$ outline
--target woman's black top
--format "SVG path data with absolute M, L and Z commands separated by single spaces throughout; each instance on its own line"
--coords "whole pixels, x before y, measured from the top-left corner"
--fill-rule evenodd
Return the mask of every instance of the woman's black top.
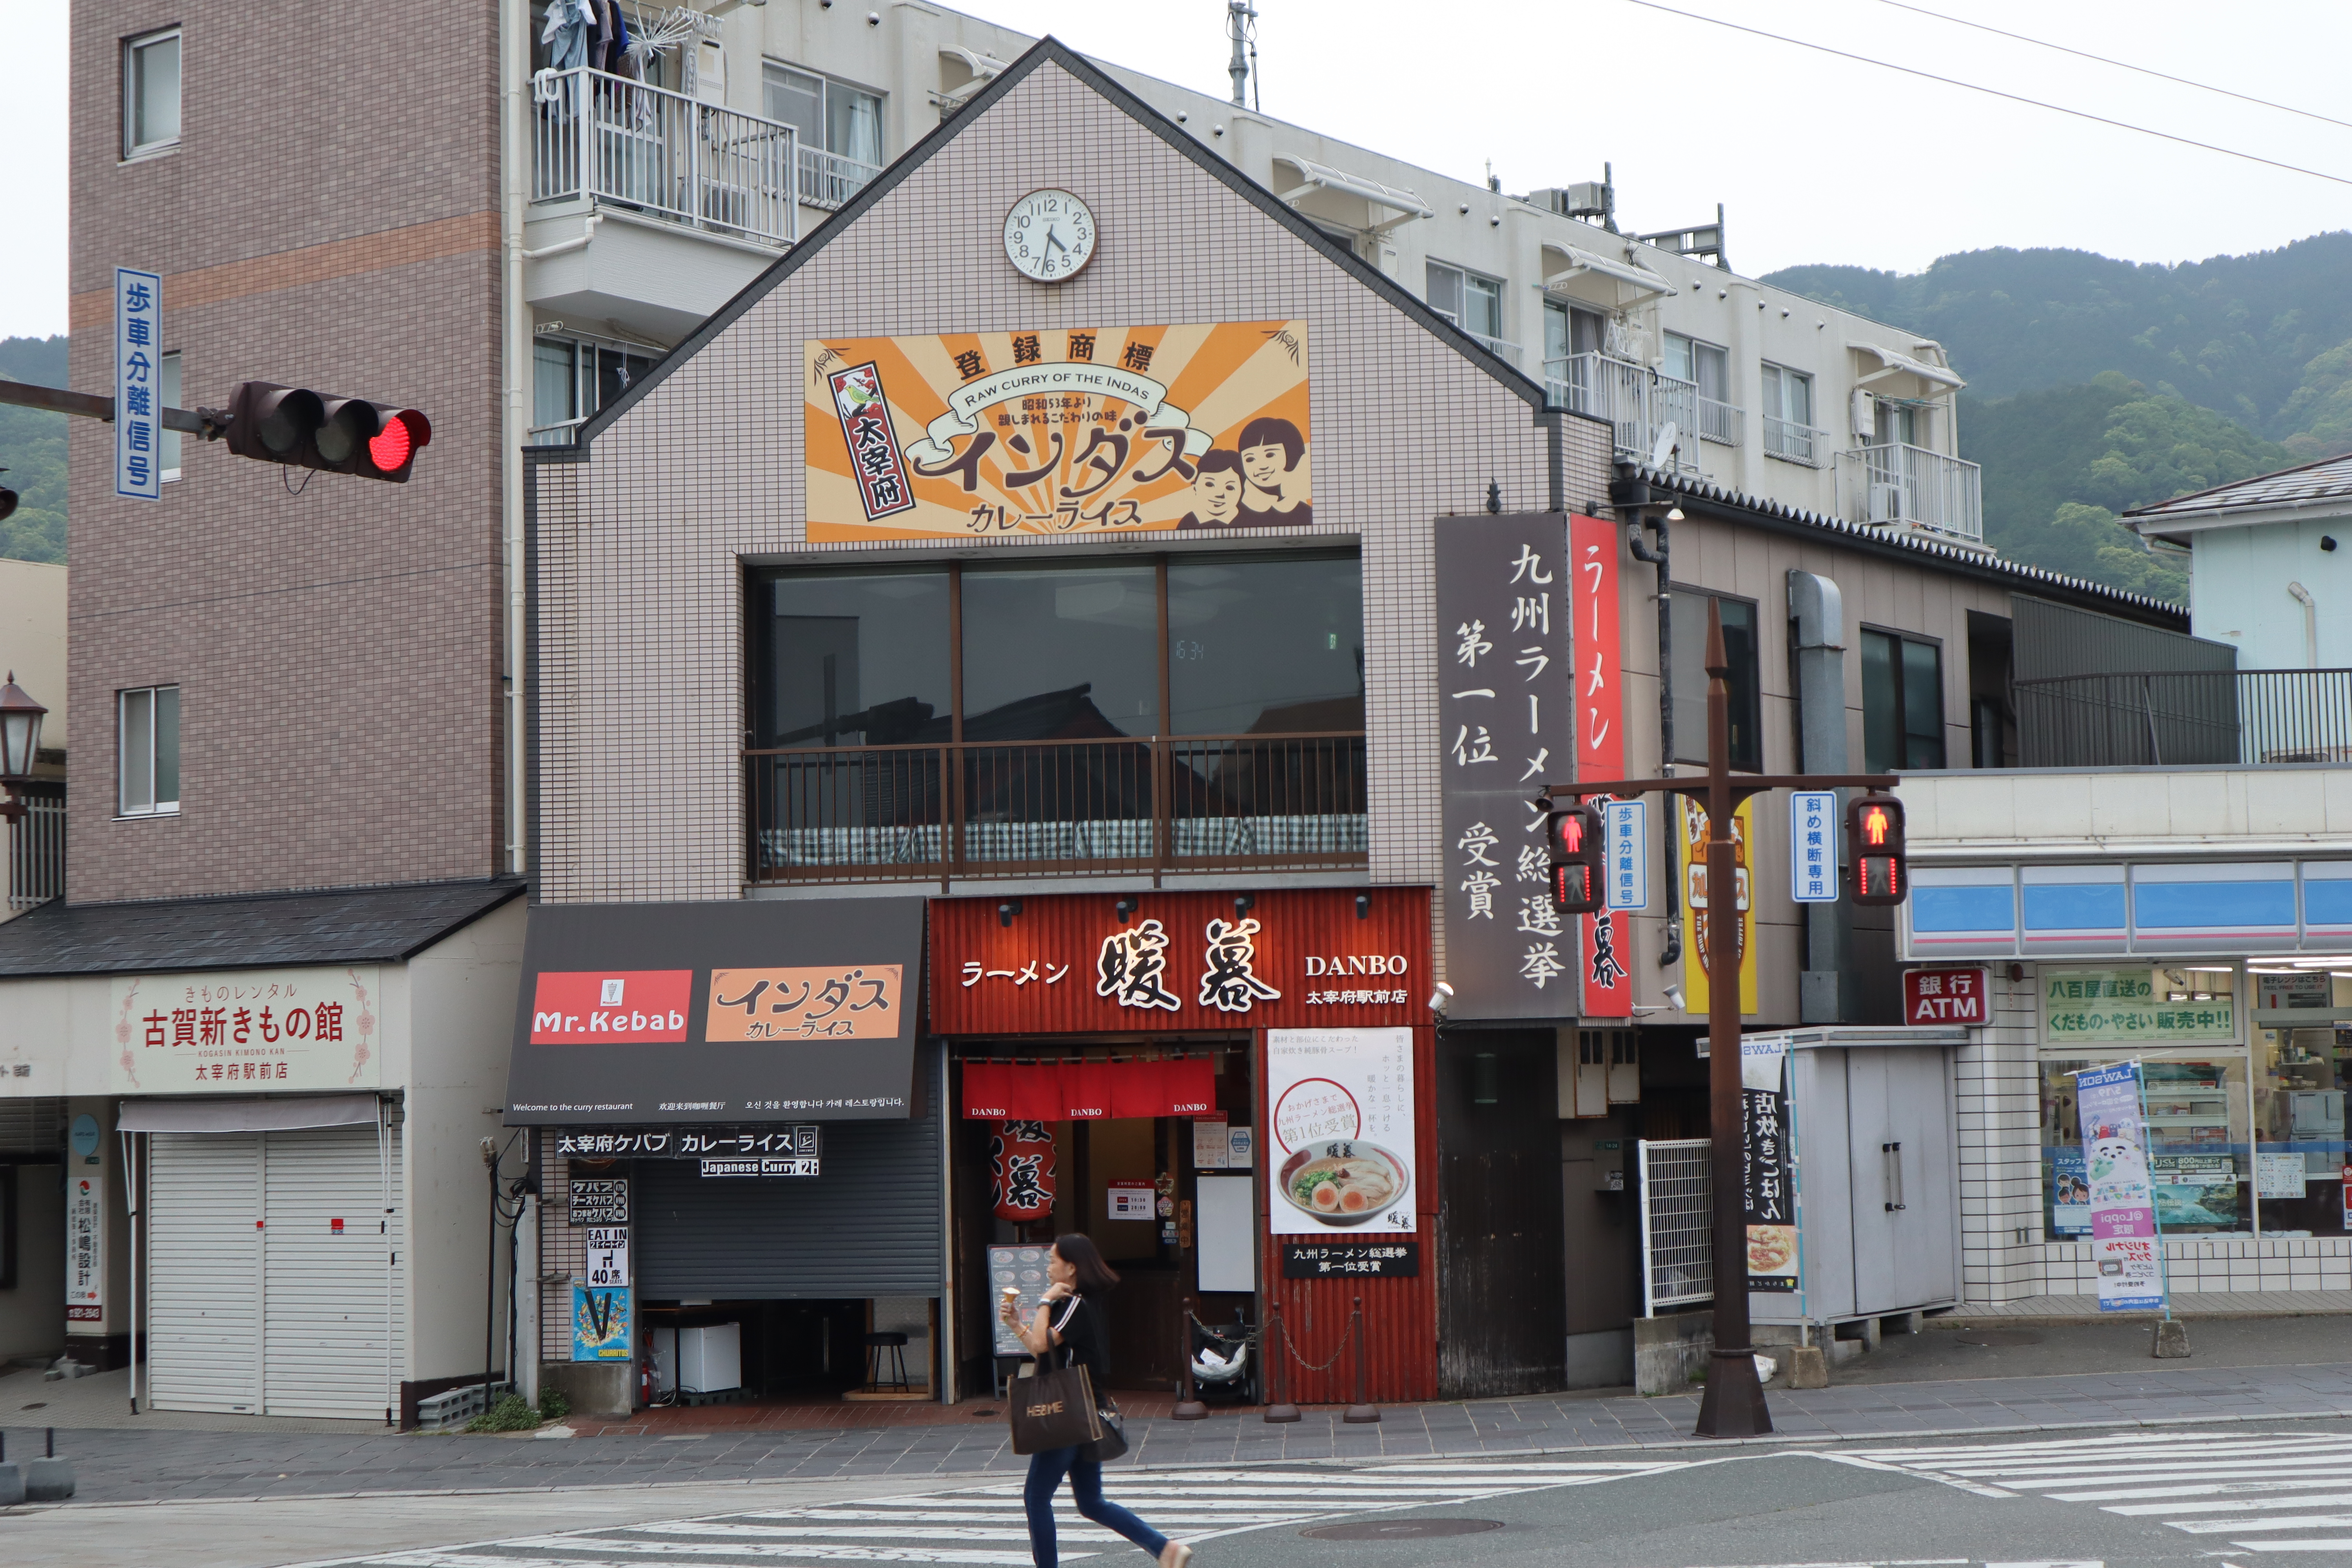
M 1055 1314 L 1050 1321 L 1054 1331 L 1059 1335 L 1064 1364 L 1086 1366 L 1089 1371 L 1093 1386 L 1098 1394 L 1106 1389 L 1108 1371 L 1104 1317 L 1098 1305 L 1081 1294 L 1052 1304 Z

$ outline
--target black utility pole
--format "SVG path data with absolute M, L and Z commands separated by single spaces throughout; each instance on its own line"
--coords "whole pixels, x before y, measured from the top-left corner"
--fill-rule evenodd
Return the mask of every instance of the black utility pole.
M 1707 676 L 1707 770 L 1705 777 L 1585 782 L 1545 786 L 1546 810 L 1555 797 L 1631 796 L 1657 791 L 1699 798 L 1707 810 L 1706 876 L 1711 916 L 1708 924 L 1711 1157 L 1713 1185 L 1714 1351 L 1695 1436 L 1747 1437 L 1773 1430 L 1752 1355 L 1743 1163 L 1744 1100 L 1741 1073 L 1739 988 L 1741 921 L 1736 907 L 1737 865 L 1731 822 L 1738 805 L 1750 796 L 1777 789 L 1891 788 L 1898 780 L 1888 775 L 1732 775 L 1728 762 L 1728 667 L 1718 607 L 1710 599 L 1706 662 Z

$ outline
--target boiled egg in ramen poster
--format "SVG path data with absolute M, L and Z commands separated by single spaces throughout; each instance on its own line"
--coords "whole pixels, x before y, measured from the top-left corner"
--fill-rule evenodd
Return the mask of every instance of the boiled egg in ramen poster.
M 1093 326 L 911 336 L 810 340 L 803 343 L 805 528 L 810 542 L 1181 531 L 1191 534 L 1309 527 L 1313 521 L 1307 328 L 1300 321 Z
M 1268 1030 L 1266 1049 L 1269 1163 L 1272 1171 L 1271 1230 L 1276 1235 L 1363 1236 L 1407 1233 L 1415 1230 L 1413 1060 L 1412 1030 L 1405 1028 Z

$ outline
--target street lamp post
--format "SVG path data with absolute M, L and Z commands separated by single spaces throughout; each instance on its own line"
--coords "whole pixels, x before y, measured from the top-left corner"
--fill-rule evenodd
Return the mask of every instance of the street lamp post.
M 1695 1436 L 1731 1437 L 1767 1434 L 1773 1429 L 1754 1362 L 1750 1329 L 1743 1173 L 1739 974 L 1741 925 L 1734 902 L 1737 871 L 1733 816 L 1742 800 L 1774 789 L 1888 788 L 1898 781 L 1892 775 L 1744 775 L 1735 779 L 1728 763 L 1728 667 L 1718 607 L 1711 598 L 1705 658 L 1707 676 L 1707 769 L 1704 778 L 1653 778 L 1545 785 L 1545 801 L 1560 795 L 1623 797 L 1657 791 L 1699 798 L 1707 810 L 1706 877 L 1711 913 L 1707 933 L 1710 1119 L 1713 1191 L 1714 1349 Z
M 0 802 L 0 818 L 13 825 L 23 819 L 29 808 L 23 788 L 29 782 L 37 757 L 41 722 L 47 710 L 16 684 L 13 669 L 0 689 L 0 786 L 5 786 L 6 798 Z

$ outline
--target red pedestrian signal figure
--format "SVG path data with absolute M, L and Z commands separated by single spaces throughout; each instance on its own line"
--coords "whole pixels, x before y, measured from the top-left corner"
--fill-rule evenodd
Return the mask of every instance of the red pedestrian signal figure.
M 1846 831 L 1853 856 L 1854 900 L 1859 906 L 1889 906 L 1902 903 L 1907 893 L 1903 804 L 1896 797 L 1871 794 L 1855 798 L 1848 804 Z
M 1605 899 L 1604 833 L 1601 812 L 1595 807 L 1580 804 L 1547 814 L 1545 829 L 1551 865 L 1554 903 L 1564 913 L 1589 913 L 1602 910 Z

